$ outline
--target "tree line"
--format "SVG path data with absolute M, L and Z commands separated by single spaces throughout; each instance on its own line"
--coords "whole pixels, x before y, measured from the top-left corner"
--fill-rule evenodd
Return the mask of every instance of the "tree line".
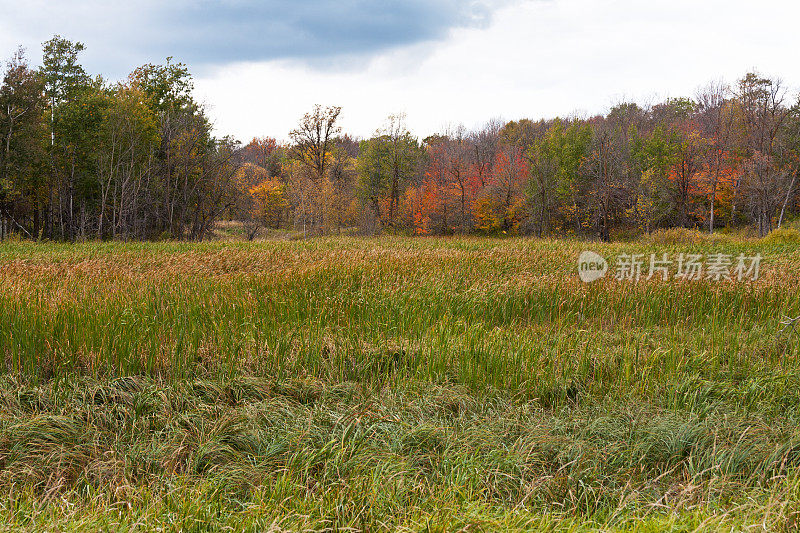
M 42 67 L 33 70 L 21 49 L 7 63 L 0 92 L 0 235 L 15 232 L 29 238 L 73 241 L 92 238 L 140 239 L 173 238 L 203 239 L 230 201 L 230 185 L 236 172 L 236 143 L 228 138 L 214 138 L 208 117 L 192 96 L 192 80 L 188 71 L 182 64 L 146 65 L 136 69 L 124 82 L 110 84 L 101 77 L 90 77 L 78 61 L 84 46 L 56 36 L 43 45 Z
M 472 132 L 459 125 L 421 140 L 410 133 L 402 115 L 390 116 L 371 138 L 357 139 L 341 131 L 341 108 L 317 106 L 301 119 L 285 144 L 270 138 L 257 138 L 244 145 L 229 137 L 216 138 L 204 109 L 192 97 L 192 77 L 184 65 L 167 60 L 164 65 L 143 65 L 118 84 L 88 75 L 78 61 L 84 45 L 55 37 L 43 45 L 42 67 L 32 68 L 21 50 L 7 62 L 0 93 L 0 238 L 12 233 L 28 238 L 73 241 L 87 239 L 204 239 L 212 233 L 217 220 L 238 220 L 251 240 L 267 228 L 298 231 L 308 235 L 345 232 L 416 234 L 495 234 L 578 235 L 610 240 L 614 234 L 680 227 L 713 230 L 751 226 L 762 236 L 799 213 L 800 104 L 778 80 L 750 72 L 732 85 L 711 83 L 692 98 L 672 98 L 648 107 L 625 101 L 603 115 L 542 120 L 492 121 Z

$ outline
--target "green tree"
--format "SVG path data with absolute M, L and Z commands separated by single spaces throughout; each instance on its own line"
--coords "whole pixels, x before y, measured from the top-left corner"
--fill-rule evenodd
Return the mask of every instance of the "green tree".
M 527 196 L 532 209 L 537 234 L 541 236 L 549 232 L 552 217 L 561 215 L 566 221 L 579 222 L 577 216 L 580 173 L 581 166 L 588 154 L 592 135 L 591 127 L 576 121 L 568 124 L 558 118 L 543 136 L 528 149 L 527 156 L 530 163 L 530 177 L 527 187 Z
M 360 197 L 370 205 L 377 219 L 381 220 L 380 205 L 381 200 L 387 200 L 386 225 L 392 228 L 396 227 L 400 196 L 407 184 L 416 174 L 422 155 L 418 142 L 405 127 L 404 115 L 393 115 L 388 118 L 386 126 L 371 139 L 362 143 L 359 155 L 358 167 Z
M 669 180 L 670 171 L 677 161 L 677 155 L 680 139 L 674 130 L 665 130 L 663 126 L 659 125 L 647 136 L 640 136 L 636 130 L 631 137 L 632 153 L 633 162 L 640 177 L 638 181 L 635 201 L 630 212 L 640 228 L 649 233 L 661 224 L 667 221 L 672 214 L 670 199 L 670 191 L 672 186 Z
M 94 160 L 96 184 L 95 195 L 99 204 L 98 208 L 97 234 L 101 237 L 134 237 L 142 232 L 139 218 L 147 203 L 145 191 L 150 182 L 150 167 L 153 154 L 158 143 L 158 125 L 156 116 L 147 105 L 142 93 L 139 89 L 126 84 L 121 84 L 107 94 L 98 135 L 99 150 Z
M 91 80 L 77 59 L 86 48 L 79 42 L 72 42 L 57 35 L 43 44 L 43 63 L 41 70 L 46 96 L 50 104 L 51 142 L 51 169 L 53 176 L 48 194 L 48 215 L 45 221 L 45 232 L 48 237 L 54 237 L 57 230 L 60 238 L 73 240 L 78 232 L 77 211 L 86 208 L 76 196 L 78 189 L 84 189 L 88 181 L 85 173 L 91 165 L 91 152 L 96 145 L 94 137 L 100 117 L 99 106 L 103 80 Z
M 79 54 L 85 50 L 84 44 L 79 42 L 72 42 L 57 35 L 43 44 L 43 63 L 41 71 L 44 82 L 45 94 L 50 101 L 51 119 L 52 126 L 51 139 L 54 143 L 57 109 L 60 105 L 73 99 L 77 93 L 83 89 L 89 81 L 89 77 L 78 61 Z
M 21 48 L 8 63 L 0 88 L 0 240 L 10 231 L 20 231 L 30 237 L 39 235 L 42 206 L 44 202 L 48 176 L 46 169 L 46 155 L 44 140 L 47 136 L 47 127 L 44 121 L 46 105 L 43 95 L 43 82 L 40 74 L 30 68 Z
M 382 221 L 380 209 L 380 200 L 386 196 L 389 185 L 388 175 L 385 170 L 385 162 L 388 158 L 388 146 L 379 136 L 360 143 L 357 163 L 358 189 L 359 196 L 364 204 L 369 206 L 375 221 L 381 225 Z

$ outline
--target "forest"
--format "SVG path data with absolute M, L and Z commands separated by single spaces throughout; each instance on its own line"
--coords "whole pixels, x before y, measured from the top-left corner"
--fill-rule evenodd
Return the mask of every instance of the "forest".
M 169 58 L 163 65 L 142 65 L 119 83 L 88 74 L 79 61 L 85 45 L 56 36 L 44 44 L 40 67 L 33 67 L 22 48 L 6 62 L 0 94 L 0 237 L 74 242 L 88 240 L 206 240 L 219 220 L 238 221 L 249 240 L 275 228 L 310 235 L 349 233 L 415 235 L 485 234 L 492 235 L 580 236 L 605 241 L 677 226 L 710 232 L 742 229 L 763 236 L 800 212 L 800 101 L 780 80 L 751 71 L 732 84 L 711 82 L 691 97 L 671 98 L 651 106 L 622 101 L 603 115 L 546 119 L 493 120 L 473 131 L 457 125 L 420 140 L 409 131 L 403 114 L 389 116 L 370 138 L 356 138 L 341 130 L 341 108 L 317 106 L 301 118 L 286 142 L 264 137 L 245 142 L 216 135 L 206 109 L 194 99 L 192 77 L 186 66 Z

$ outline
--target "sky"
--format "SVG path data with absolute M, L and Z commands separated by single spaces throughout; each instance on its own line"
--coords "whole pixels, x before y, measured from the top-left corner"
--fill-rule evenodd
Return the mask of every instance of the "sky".
M 34 63 L 39 61 L 41 43 L 56 33 L 87 45 L 81 60 L 88 71 L 116 81 L 142 63 L 161 63 L 169 55 L 189 66 L 195 77 L 195 95 L 206 107 L 219 135 L 230 134 L 244 141 L 256 136 L 271 136 L 284 141 L 303 114 L 316 104 L 341 106 L 343 130 L 360 137 L 369 136 L 392 114 L 404 113 L 410 130 L 421 138 L 460 124 L 475 129 L 492 119 L 546 118 L 603 113 L 616 103 L 632 100 L 646 105 L 668 97 L 689 96 L 711 81 L 733 82 L 751 69 L 783 80 L 792 95 L 800 88 L 800 33 L 796 29 L 800 6 L 796 0 L 487 0 L 168 0 L 0 0 L 0 56 L 7 58 L 21 45 Z

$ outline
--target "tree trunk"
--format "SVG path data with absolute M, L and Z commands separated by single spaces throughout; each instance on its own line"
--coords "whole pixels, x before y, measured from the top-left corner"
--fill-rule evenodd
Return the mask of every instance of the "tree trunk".
M 788 203 L 798 174 L 796 171 L 793 176 L 782 206 L 777 226 L 779 228 L 781 228 L 783 220 L 784 220 L 785 212 Z

